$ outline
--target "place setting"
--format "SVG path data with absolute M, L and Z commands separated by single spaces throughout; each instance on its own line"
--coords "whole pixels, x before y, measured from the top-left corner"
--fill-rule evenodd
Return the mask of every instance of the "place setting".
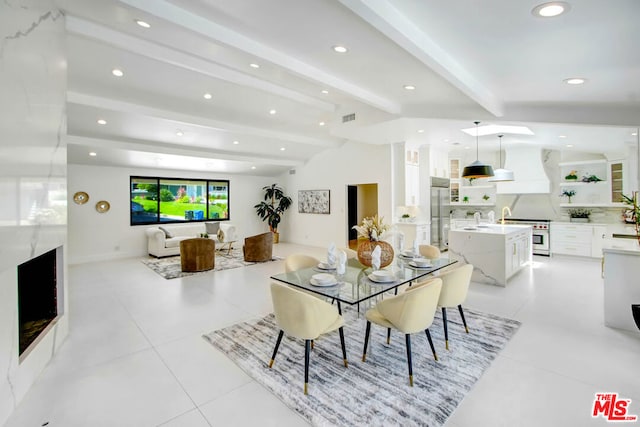
M 346 267 L 347 257 L 345 252 L 337 250 L 334 243 L 330 243 L 327 253 L 327 261 L 318 263 L 318 265 L 313 269 L 320 272 L 311 276 L 310 281 L 310 285 L 318 287 L 330 287 L 343 284 L 345 283 L 337 278 L 339 277 L 343 277 L 346 271 Z M 336 275 L 329 273 L 329 271 L 337 273 Z

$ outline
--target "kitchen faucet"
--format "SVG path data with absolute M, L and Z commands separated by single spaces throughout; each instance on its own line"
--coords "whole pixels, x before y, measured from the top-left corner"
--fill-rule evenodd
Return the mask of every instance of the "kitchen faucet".
M 508 206 L 504 206 L 502 209 L 502 215 L 501 224 L 504 225 L 505 211 L 505 210 L 508 211 L 508 215 L 511 216 L 512 214 L 509 207 Z

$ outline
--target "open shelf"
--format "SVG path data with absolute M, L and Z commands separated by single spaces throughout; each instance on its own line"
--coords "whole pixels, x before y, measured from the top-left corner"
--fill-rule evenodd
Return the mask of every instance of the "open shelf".
M 608 207 L 612 208 L 619 207 L 627 207 L 631 206 L 623 203 L 589 203 L 573 202 L 571 203 L 560 203 L 559 206 L 562 207 L 569 207 L 567 208 L 576 207 Z
M 601 180 L 601 181 L 590 182 L 576 181 L 564 181 L 559 183 L 559 186 L 574 186 L 591 185 L 606 184 L 609 182 L 605 180 Z
M 565 162 L 560 162 L 559 161 L 558 166 L 562 167 L 563 166 L 580 166 L 589 165 L 604 164 L 608 163 L 606 159 L 596 159 L 594 160 L 575 161 Z

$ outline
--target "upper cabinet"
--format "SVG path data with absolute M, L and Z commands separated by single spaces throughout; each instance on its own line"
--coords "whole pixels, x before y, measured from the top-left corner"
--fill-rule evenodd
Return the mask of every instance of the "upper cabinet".
M 605 158 L 596 160 L 591 160 L 559 163 L 560 170 L 559 185 L 561 194 L 565 194 L 560 205 L 564 207 L 578 207 L 617 206 L 622 205 L 622 194 L 624 190 L 624 161 L 608 162 Z

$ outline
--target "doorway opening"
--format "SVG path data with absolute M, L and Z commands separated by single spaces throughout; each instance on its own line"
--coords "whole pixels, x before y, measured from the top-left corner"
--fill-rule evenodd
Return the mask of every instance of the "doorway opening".
M 371 184 L 356 184 L 347 186 L 347 234 L 348 246 L 350 249 L 357 250 L 358 240 L 357 231 L 352 227 L 360 224 L 365 217 L 370 217 L 378 214 L 378 184 L 373 183 Z

